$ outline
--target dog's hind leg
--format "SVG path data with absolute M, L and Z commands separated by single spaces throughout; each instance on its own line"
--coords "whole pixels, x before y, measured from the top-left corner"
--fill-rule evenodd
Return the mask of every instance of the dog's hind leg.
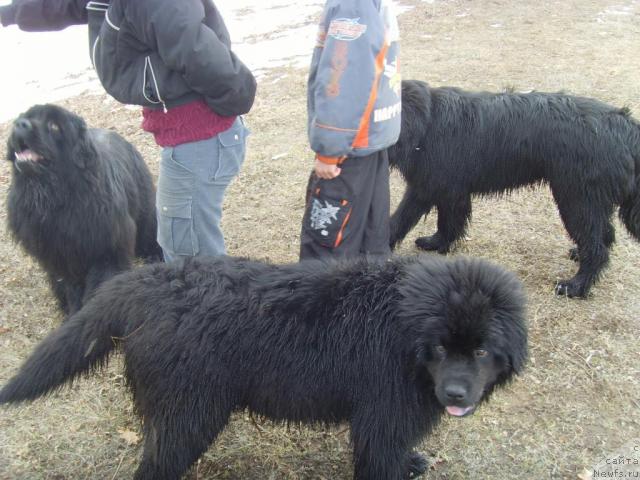
M 615 239 L 615 230 L 610 220 L 613 213 L 613 205 L 603 206 L 589 197 L 567 199 L 568 196 L 561 196 L 554 191 L 554 195 L 563 222 L 570 236 L 577 245 L 577 257 L 579 261 L 579 269 L 575 276 L 568 280 L 558 281 L 555 290 L 557 294 L 572 297 L 586 297 L 591 287 L 597 280 L 601 272 L 609 262 L 609 249 Z
M 609 223 L 610 228 L 605 230 L 605 234 L 603 239 L 604 245 L 609 249 L 615 241 L 615 230 L 612 224 Z M 569 253 L 568 255 L 569 259 L 579 263 L 580 257 L 579 252 L 577 247 L 573 247 L 569 249 Z
M 455 242 L 463 237 L 471 217 L 472 207 L 470 195 L 463 195 L 455 198 L 447 197 L 440 199 L 436 203 L 438 210 L 438 230 L 434 235 L 427 237 L 419 237 L 416 241 L 417 247 L 423 250 L 437 251 L 442 254 L 448 253 Z
M 418 195 L 417 190 L 407 185 L 404 195 L 396 210 L 391 217 L 390 222 L 390 246 L 393 250 L 398 243 L 402 242 L 408 233 L 418 222 L 422 216 L 428 215 L 433 206 L 433 202 Z
M 201 390 L 182 395 L 163 406 L 155 403 L 149 407 L 154 409 L 150 417 L 145 417 L 145 440 L 142 460 L 134 476 L 135 480 L 179 480 L 191 466 L 207 449 L 226 425 L 231 413 L 230 405 L 213 404 Z

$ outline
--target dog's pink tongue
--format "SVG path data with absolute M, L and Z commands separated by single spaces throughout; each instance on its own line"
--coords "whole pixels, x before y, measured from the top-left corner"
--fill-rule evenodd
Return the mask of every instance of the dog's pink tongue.
M 447 413 L 448 413 L 453 416 L 463 416 L 467 413 L 473 408 L 471 407 L 465 407 L 447 406 L 446 409 Z

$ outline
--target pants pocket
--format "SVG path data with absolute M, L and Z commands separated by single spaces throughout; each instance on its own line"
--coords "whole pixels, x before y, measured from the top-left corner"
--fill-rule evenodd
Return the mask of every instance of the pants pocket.
M 246 151 L 246 139 L 250 131 L 246 128 L 242 119 L 238 117 L 232 126 L 225 131 L 218 134 L 218 159 L 212 166 L 210 181 L 224 183 L 228 183 L 238 174 L 244 160 Z
M 320 186 L 322 182 L 318 182 L 315 187 L 310 193 L 304 220 L 304 230 L 316 243 L 325 247 L 336 248 L 347 238 L 349 230 L 348 225 L 352 210 L 352 205 L 350 200 L 346 198 L 329 194 Z
M 192 212 L 192 200 L 164 198 L 160 197 L 158 204 L 158 242 L 164 251 L 171 252 L 176 255 L 189 256 L 193 256 L 197 254 L 199 250 L 198 239 L 195 233 Z
M 194 166 L 193 156 L 189 150 L 190 144 L 185 144 L 174 147 L 165 147 L 162 151 L 161 157 L 157 191 L 159 197 L 171 199 L 182 199 L 186 200 L 192 198 L 197 173 Z M 172 200 L 172 205 L 176 202 Z

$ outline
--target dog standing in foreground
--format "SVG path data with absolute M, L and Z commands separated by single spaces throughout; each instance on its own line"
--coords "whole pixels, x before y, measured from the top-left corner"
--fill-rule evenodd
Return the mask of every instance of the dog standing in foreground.
M 116 273 L 129 268 L 133 257 L 160 258 L 161 251 L 156 242 L 155 192 L 151 175 L 141 156 L 131 144 L 114 132 L 87 128 L 84 119 L 56 105 L 36 105 L 15 120 L 8 142 L 7 158 L 13 165 L 7 204 L 9 230 L 29 254 L 36 258 L 48 275 L 49 281 L 62 309 L 70 315 L 78 310 L 99 284 Z
M 427 461 L 412 449 L 436 426 L 442 414 L 467 416 L 499 386 L 503 385 L 522 369 L 528 352 L 522 285 L 514 275 L 485 262 L 460 258 L 450 262 L 431 258 L 397 259 L 377 264 L 358 259 L 342 263 L 307 262 L 281 266 L 228 257 L 194 258 L 178 262 L 150 265 L 122 274 L 103 284 L 83 308 L 44 340 L 0 393 L 0 404 L 32 400 L 50 392 L 105 363 L 116 345 L 124 352 L 126 377 L 138 412 L 144 421 L 144 453 L 134 478 L 138 480 L 178 479 L 207 449 L 227 423 L 232 412 L 245 409 L 278 421 L 314 424 L 350 423 L 355 480 L 403 480 L 425 472 Z
M 640 241 L 640 124 L 631 117 L 628 110 L 610 106 L 593 99 L 553 93 L 473 93 L 450 87 L 432 88 L 420 81 L 404 81 L 402 87 L 403 113 L 401 134 L 398 143 L 389 149 L 389 163 L 400 172 L 406 181 L 406 192 L 391 220 L 391 247 L 395 247 L 434 206 L 438 209 L 437 232 L 431 236 L 417 238 L 418 248 L 446 253 L 463 236 L 471 216 L 471 195 L 492 195 L 506 193 L 525 184 L 548 183 L 567 231 L 577 247 L 570 250 L 570 257 L 579 262 L 578 272 L 573 278 L 558 282 L 555 292 L 572 297 L 585 297 L 609 261 L 609 250 L 615 239 L 611 218 L 617 205 L 621 220 L 633 237 Z

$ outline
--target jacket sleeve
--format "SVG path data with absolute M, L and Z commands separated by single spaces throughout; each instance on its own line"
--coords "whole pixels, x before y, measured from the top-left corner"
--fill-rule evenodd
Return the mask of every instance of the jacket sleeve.
M 256 90 L 256 82 L 251 72 L 219 37 L 214 30 L 203 23 L 205 15 L 203 3 L 199 0 L 164 1 L 160 0 L 147 0 L 158 8 L 141 9 L 148 11 L 148 21 L 139 24 L 148 26 L 145 35 L 149 46 L 155 43 L 159 55 L 168 67 L 181 73 L 189 86 L 196 92 L 204 96 L 216 112 L 221 115 L 235 115 L 248 112 L 253 104 Z
M 34 32 L 45 31 L 57 31 L 72 25 L 87 23 L 86 5 L 89 0 L 15 0 L 10 4 L 0 8 L 0 21 L 4 27 L 16 24 L 21 30 Z
M 335 2 L 325 10 L 318 42 L 314 54 L 308 87 L 309 117 L 309 137 L 311 149 L 321 157 L 342 157 L 351 154 L 358 145 L 359 138 L 367 133 L 369 119 L 375 98 L 377 81 L 384 66 L 385 29 L 379 11 L 372 0 L 356 0 Z

